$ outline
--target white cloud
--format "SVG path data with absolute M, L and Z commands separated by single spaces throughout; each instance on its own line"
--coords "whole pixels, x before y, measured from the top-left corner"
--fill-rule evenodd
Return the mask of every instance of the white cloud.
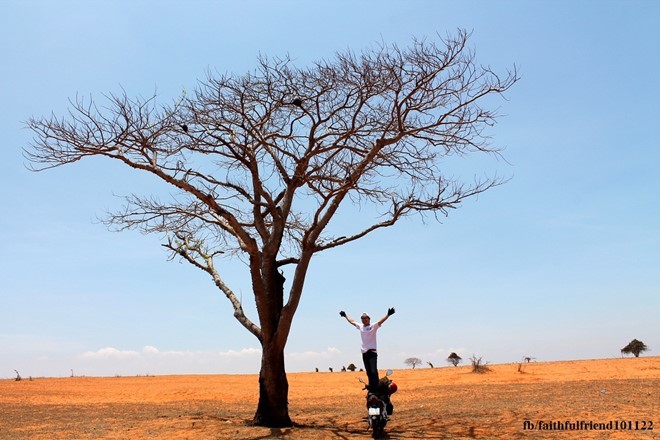
M 230 350 L 223 352 L 201 351 L 162 351 L 153 346 L 144 346 L 140 352 L 131 350 L 121 350 L 116 348 L 108 347 L 94 351 L 88 351 L 79 356 L 81 359 L 135 359 L 158 358 L 162 359 L 172 357 L 203 358 L 233 359 L 243 357 L 251 357 L 257 355 L 261 356 L 261 350 L 254 348 L 246 348 L 239 350 Z
M 175 350 L 165 351 L 151 345 L 146 345 L 139 349 L 129 349 L 122 347 L 106 347 L 95 350 L 73 352 L 68 355 L 54 357 L 47 353 L 22 356 L 12 355 L 12 367 L 0 373 L 2 377 L 10 377 L 15 367 L 25 376 L 69 376 L 73 370 L 79 376 L 122 376 L 149 375 L 190 374 L 258 374 L 261 363 L 261 348 L 250 347 L 220 351 L 201 350 L 197 351 Z M 316 368 L 326 372 L 329 366 L 337 371 L 352 362 L 361 365 L 361 360 L 355 354 L 348 356 L 336 347 L 329 347 L 325 350 L 315 351 L 285 352 L 286 367 L 288 372 L 312 371 Z
M 156 355 L 160 354 L 160 352 L 156 347 L 150 346 L 146 346 L 142 348 L 142 353 L 146 355 Z
M 139 352 L 127 350 L 120 350 L 111 347 L 107 347 L 96 351 L 90 351 L 83 353 L 80 357 L 83 359 L 97 359 L 101 360 L 108 359 L 127 359 L 136 358 L 140 356 Z
M 143 347 L 140 351 L 126 350 L 108 347 L 94 351 L 89 351 L 77 356 L 78 361 L 84 364 L 76 369 L 87 375 L 126 375 L 149 374 L 178 374 L 257 373 L 259 370 L 261 350 L 256 348 L 244 348 L 240 350 L 230 350 L 222 352 L 212 351 L 163 351 L 154 346 L 148 345 Z
M 261 350 L 254 348 L 245 348 L 239 351 L 230 350 L 225 352 L 221 352 L 218 354 L 222 357 L 235 358 L 239 357 L 261 355 Z
M 155 358 L 183 357 L 191 357 L 202 356 L 212 354 L 212 352 L 203 352 L 181 351 L 162 351 L 157 348 L 153 346 L 144 346 L 141 351 L 144 356 Z

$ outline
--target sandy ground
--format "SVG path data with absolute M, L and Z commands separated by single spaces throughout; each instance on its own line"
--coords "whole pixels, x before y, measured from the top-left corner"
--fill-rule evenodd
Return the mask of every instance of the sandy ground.
M 258 398 L 257 375 L 222 375 L 88 378 L 39 378 L 29 381 L 0 380 L 0 439 L 136 439 L 151 438 L 174 439 L 341 439 L 370 438 L 365 420 L 364 392 L 357 379 L 363 373 L 289 373 L 289 410 L 296 427 L 288 429 L 270 429 L 249 426 Z M 550 438 L 615 439 L 643 439 L 660 438 L 660 357 L 634 358 L 540 363 L 515 364 L 493 365 L 490 373 L 474 374 L 468 366 L 397 370 L 392 377 L 400 389 L 392 398 L 396 410 L 386 429 L 386 439 L 527 439 Z

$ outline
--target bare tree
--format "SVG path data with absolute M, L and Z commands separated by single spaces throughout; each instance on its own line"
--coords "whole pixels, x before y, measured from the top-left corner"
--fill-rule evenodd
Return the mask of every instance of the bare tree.
M 409 366 L 413 369 L 415 369 L 416 366 L 421 364 L 422 362 L 423 361 L 419 358 L 415 357 L 413 357 L 405 359 L 404 364 L 405 364 Z
M 476 355 L 473 355 L 470 359 L 472 367 L 472 372 L 475 373 L 486 373 L 490 371 L 489 363 L 485 361 L 482 360 L 482 357 L 476 357 Z
M 449 157 L 479 152 L 499 154 L 484 130 L 496 122 L 496 111 L 485 108 L 481 103 L 508 90 L 518 79 L 515 68 L 502 77 L 475 62 L 474 54 L 467 46 L 469 33 L 463 31 L 440 42 L 416 41 L 407 48 L 383 45 L 358 54 L 345 52 L 306 68 L 294 67 L 289 59 L 260 58 L 257 69 L 244 75 L 208 75 L 191 95 L 185 93 L 171 104 L 158 105 L 156 97 L 130 99 L 125 93 L 107 96 L 109 102 L 100 107 L 91 99 L 72 99 L 69 115 L 30 119 L 28 125 L 36 136 L 25 153 L 35 171 L 72 163 L 87 157 L 102 156 L 155 176 L 171 186 L 173 193 L 167 201 L 148 195 L 130 195 L 123 210 L 107 216 L 107 226 L 121 230 L 132 228 L 160 235 L 172 258 L 178 257 L 207 273 L 233 306 L 233 316 L 260 341 L 262 353 L 259 400 L 253 423 L 272 427 L 291 426 L 287 403 L 288 387 L 284 362 L 284 350 L 313 255 L 357 240 L 413 214 L 445 215 L 466 199 L 504 182 L 496 176 L 466 183 L 454 177 L 442 161 Z M 249 271 L 258 319 L 247 316 L 233 288 L 226 283 L 220 263 L 231 256 L 243 259 Z M 341 206 L 349 204 L 376 206 L 379 215 L 352 230 L 330 231 L 331 222 Z M 284 266 L 291 266 L 291 278 L 285 290 Z

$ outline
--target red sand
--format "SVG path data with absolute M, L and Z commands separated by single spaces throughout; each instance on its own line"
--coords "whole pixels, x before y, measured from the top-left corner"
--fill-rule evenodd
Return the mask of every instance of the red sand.
M 154 438 L 179 439 L 296 439 L 369 438 L 365 417 L 364 392 L 357 379 L 364 373 L 289 373 L 289 411 L 297 427 L 286 429 L 272 429 L 249 426 L 258 400 L 257 375 L 222 375 L 92 378 L 46 378 L 0 381 L 0 439 L 131 439 Z M 537 363 L 516 364 L 493 365 L 490 373 L 474 374 L 467 366 L 395 371 L 392 378 L 400 389 L 393 397 L 395 412 L 386 430 L 389 439 L 447 439 L 474 438 L 529 439 L 546 438 L 641 439 L 660 438 L 660 357 L 633 358 Z

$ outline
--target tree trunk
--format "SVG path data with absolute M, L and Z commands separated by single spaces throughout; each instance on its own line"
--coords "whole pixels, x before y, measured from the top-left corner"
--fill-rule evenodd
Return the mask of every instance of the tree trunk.
M 261 369 L 259 377 L 259 400 L 257 409 L 253 421 L 255 425 L 275 428 L 290 427 L 293 425 L 288 412 L 288 383 L 285 370 L 284 355 L 284 347 L 274 343 L 264 343 L 262 345 L 262 356 Z

